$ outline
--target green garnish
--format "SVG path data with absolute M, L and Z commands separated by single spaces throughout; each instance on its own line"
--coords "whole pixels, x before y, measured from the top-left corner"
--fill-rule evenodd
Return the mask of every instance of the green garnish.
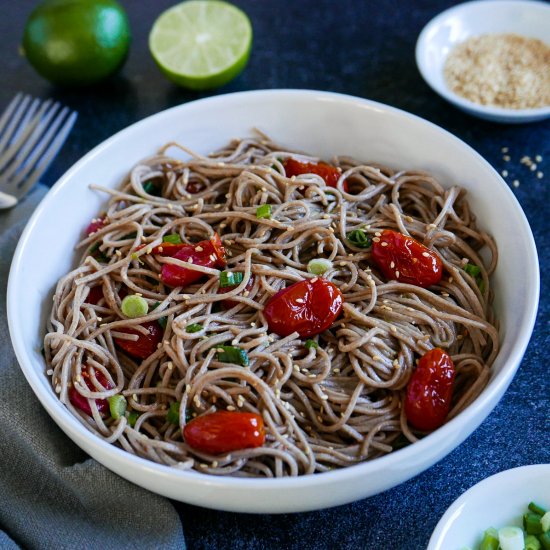
M 533 535 L 527 535 L 524 540 L 524 546 L 525 550 L 541 550 L 541 544 L 537 538 Z
M 305 341 L 304 346 L 308 349 L 318 349 L 319 347 L 318 343 L 315 341 L 311 339 L 309 339 Z
M 166 421 L 172 424 L 179 425 L 179 420 L 180 402 L 176 401 L 171 403 L 166 415 Z
M 143 184 L 143 189 L 147 194 L 155 196 L 159 196 L 161 190 L 160 186 L 156 185 L 153 181 L 149 180 Z
M 139 416 L 139 412 L 138 414 L 136 411 L 132 411 L 127 414 L 127 420 L 128 424 L 132 427 L 134 427 L 136 423 Z
M 118 394 L 107 398 L 109 404 L 110 414 L 113 419 L 117 420 L 123 416 L 126 410 L 127 406 L 127 402 L 125 398 L 122 394 Z
M 217 356 L 218 360 L 222 362 L 235 364 L 247 367 L 249 364 L 249 359 L 246 351 L 240 348 L 233 346 L 227 346 L 217 346 L 216 348 L 218 351 Z
M 359 248 L 369 248 L 372 243 L 371 239 L 366 232 L 361 229 L 357 229 L 352 231 L 347 235 L 347 239 L 349 243 Z
M 331 261 L 327 259 L 320 258 L 318 259 L 313 259 L 309 261 L 307 267 L 307 271 L 315 275 L 323 275 L 327 271 L 333 267 L 333 265 Z
M 222 271 L 219 277 L 219 284 L 220 288 L 230 287 L 239 285 L 243 281 L 244 276 L 242 272 L 238 272 Z
M 543 530 L 541 522 L 541 517 L 535 513 L 530 512 L 523 515 L 523 523 L 524 529 L 527 534 L 538 535 L 543 533 Z
M 165 330 L 167 325 L 167 316 L 166 318 L 165 316 L 158 319 L 157 320 L 157 321 L 161 327 Z
M 89 250 L 89 254 L 95 259 L 99 262 L 104 263 L 109 263 L 109 258 L 98 248 L 102 245 L 100 241 L 97 241 Z
M 147 301 L 143 297 L 136 295 L 128 295 L 122 300 L 121 307 L 122 312 L 126 317 L 133 318 L 141 317 L 147 314 L 149 309 Z
M 545 515 L 547 511 L 545 509 L 533 502 L 529 502 L 528 509 L 532 512 L 541 516 L 541 517 Z
M 463 269 L 470 275 L 475 278 L 476 277 L 481 273 L 481 268 L 478 266 L 474 264 L 467 263 L 464 267 Z
M 269 204 L 263 204 L 265 205 L 258 206 L 256 211 L 256 215 L 257 219 L 270 219 L 272 215 L 272 206 Z
M 182 242 L 181 238 L 179 234 L 171 234 L 163 236 L 162 241 L 167 243 L 174 244 L 182 244 Z
M 499 544 L 498 531 L 494 528 L 491 527 L 484 532 L 483 538 L 481 543 L 478 550 L 498 550 Z
M 187 325 L 186 330 L 187 333 L 195 333 L 201 331 L 203 328 L 204 327 L 200 324 L 196 323 L 192 323 L 192 324 Z

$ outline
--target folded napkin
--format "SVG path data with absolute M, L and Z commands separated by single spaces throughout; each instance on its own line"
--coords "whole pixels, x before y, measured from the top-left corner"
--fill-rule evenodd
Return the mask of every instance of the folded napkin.
M 44 410 L 25 379 L 19 367 L 10 342 L 6 316 L 6 288 L 10 263 L 20 234 L 32 212 L 48 189 L 38 185 L 25 200 L 12 210 L 0 212 L 0 484 L 0 548 L 80 549 L 169 548 L 183 549 L 185 545 L 181 523 L 175 509 L 169 501 L 128 482 L 105 468 L 77 447 L 56 425 Z

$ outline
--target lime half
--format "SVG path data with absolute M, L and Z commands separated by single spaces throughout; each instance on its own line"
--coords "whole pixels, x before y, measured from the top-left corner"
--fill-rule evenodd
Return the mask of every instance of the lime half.
M 155 22 L 149 36 L 149 48 L 154 59 L 163 73 L 171 80 L 177 84 L 193 90 L 202 90 L 220 86 L 230 81 L 244 69 L 249 57 L 252 41 L 252 26 L 246 14 L 231 4 L 218 0 L 190 0 L 174 6 L 161 14 Z

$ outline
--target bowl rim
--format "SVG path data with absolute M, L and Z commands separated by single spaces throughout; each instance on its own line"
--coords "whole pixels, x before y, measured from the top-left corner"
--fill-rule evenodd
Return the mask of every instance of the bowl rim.
M 142 472 L 181 482 L 185 481 L 190 489 L 201 489 L 206 486 L 210 489 L 244 488 L 248 490 L 295 489 L 332 484 L 382 470 L 386 467 L 420 456 L 436 442 L 457 433 L 459 425 L 479 425 L 478 417 L 485 419 L 503 394 L 517 371 L 532 334 L 538 307 L 540 279 L 535 242 L 527 218 L 515 196 L 494 168 L 473 148 L 452 133 L 421 117 L 382 103 L 350 95 L 326 91 L 291 89 L 269 89 L 230 93 L 200 99 L 172 107 L 144 118 L 119 131 L 89 151 L 62 175 L 35 210 L 24 229 L 13 257 L 8 280 L 7 301 L 7 313 L 10 336 L 21 369 L 42 405 L 62 430 L 83 438 L 114 462 L 129 462 L 138 466 Z M 523 225 L 524 232 L 531 246 L 532 257 L 530 289 L 530 307 L 526 311 L 525 321 L 516 334 L 517 344 L 505 360 L 504 366 L 475 401 L 454 418 L 437 430 L 412 445 L 369 461 L 322 473 L 283 478 L 237 478 L 211 475 L 193 471 L 183 471 L 142 458 L 104 441 L 85 428 L 61 402 L 51 390 L 51 386 L 45 387 L 39 380 L 43 375 L 35 366 L 19 329 L 24 314 L 18 310 L 16 296 L 18 288 L 17 272 L 23 268 L 26 246 L 37 223 L 78 171 L 116 142 L 132 135 L 136 128 L 149 124 L 154 120 L 170 116 L 175 112 L 193 109 L 196 104 L 206 105 L 229 101 L 247 101 L 257 97 L 277 101 L 289 97 L 297 100 L 338 102 L 406 118 L 441 133 L 461 147 L 492 172 L 502 185 L 502 190 L 511 200 Z M 416 475 L 428 467 L 423 467 Z
M 550 19 L 550 4 L 537 0 L 471 0 L 451 7 L 441 12 L 431 19 L 422 29 L 417 39 L 415 47 L 415 59 L 417 67 L 422 77 L 432 90 L 451 103 L 468 112 L 485 116 L 494 120 L 501 118 L 511 122 L 516 121 L 542 119 L 550 116 L 550 105 L 536 108 L 512 109 L 479 104 L 457 94 L 444 84 L 440 85 L 438 81 L 433 76 L 433 71 L 428 68 L 425 62 L 425 52 L 430 41 L 430 33 L 445 20 L 458 13 L 473 11 L 489 4 L 500 7 L 522 7 L 547 10 Z
M 433 531 L 428 544 L 427 550 L 439 550 L 441 543 L 445 541 L 446 533 L 458 517 L 460 512 L 463 507 L 475 500 L 476 495 L 489 491 L 492 486 L 504 487 L 508 486 L 510 481 L 527 476 L 532 473 L 537 473 L 550 475 L 550 464 L 542 463 L 525 465 L 501 471 L 481 480 L 472 486 L 459 496 L 446 510 L 440 519 Z M 518 506 L 518 519 L 522 513 L 522 508 Z

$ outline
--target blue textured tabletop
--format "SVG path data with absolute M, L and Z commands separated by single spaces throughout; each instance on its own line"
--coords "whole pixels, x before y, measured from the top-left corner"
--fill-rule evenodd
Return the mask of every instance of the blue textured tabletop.
M 523 125 L 500 125 L 465 116 L 432 92 L 421 78 L 414 61 L 415 42 L 421 29 L 435 15 L 455 3 L 441 0 L 406 1 L 304 0 L 289 2 L 282 0 L 234 0 L 251 18 L 254 30 L 254 45 L 247 69 L 228 85 L 207 94 L 186 92 L 167 81 L 156 68 L 147 47 L 148 31 L 158 14 L 172 4 L 171 0 L 141 1 L 121 0 L 129 15 L 133 36 L 129 58 L 119 76 L 103 85 L 74 91 L 50 87 L 17 53 L 25 20 L 35 3 L 31 0 L 1 0 L 0 43 L 3 64 L 0 109 L 20 90 L 41 97 L 53 96 L 79 111 L 79 120 L 63 150 L 43 179 L 49 186 L 86 152 L 121 128 L 166 108 L 208 95 L 267 88 L 308 88 L 345 93 L 386 103 L 424 118 L 452 132 L 474 148 L 500 172 L 507 170 L 506 179 L 527 214 L 537 244 L 541 270 L 541 299 L 536 328 L 521 366 L 507 393 L 484 423 L 457 449 L 423 474 L 383 494 L 355 503 L 323 511 L 290 515 L 249 515 L 219 512 L 177 503 L 189 547 L 222 549 L 283 548 L 311 548 L 424 549 L 440 516 L 459 495 L 481 479 L 505 469 L 528 464 L 550 462 L 548 357 L 550 350 L 550 277 L 548 273 L 550 258 L 550 121 Z M 538 169 L 546 175 L 540 179 L 519 160 L 525 155 L 543 157 Z M 503 159 L 502 147 L 508 147 L 510 160 Z

